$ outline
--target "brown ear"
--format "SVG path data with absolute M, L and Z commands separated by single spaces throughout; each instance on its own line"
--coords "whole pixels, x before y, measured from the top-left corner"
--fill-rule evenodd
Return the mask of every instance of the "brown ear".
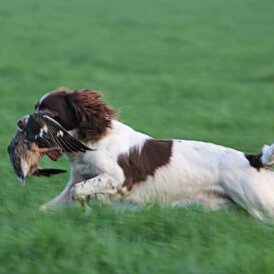
M 74 108 L 76 118 L 78 122 L 78 132 L 79 138 L 85 141 L 97 141 L 106 133 L 107 129 L 111 127 L 111 120 L 116 117 L 116 112 L 108 105 L 103 101 L 101 96 L 98 92 L 93 90 L 84 89 L 82 90 L 76 90 L 68 94 L 67 97 L 70 104 Z

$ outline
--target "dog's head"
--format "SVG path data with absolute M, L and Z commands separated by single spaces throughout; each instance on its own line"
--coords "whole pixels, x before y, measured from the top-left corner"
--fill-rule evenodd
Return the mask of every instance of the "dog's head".
M 62 125 L 65 129 L 70 130 L 77 128 L 79 124 L 76 114 L 75 108 L 73 104 L 70 99 L 71 93 L 67 88 L 60 88 L 56 90 L 46 94 L 40 98 L 40 99 L 35 105 L 35 111 L 40 111 L 44 112 L 49 116 L 54 119 Z
M 86 89 L 70 91 L 69 89 L 63 87 L 46 94 L 35 104 L 35 111 L 40 111 L 44 112 L 62 125 L 67 130 L 72 130 L 76 129 L 79 138 L 85 141 L 94 141 L 99 139 L 111 125 L 111 120 L 115 118 L 116 112 L 102 100 L 101 96 L 97 91 Z

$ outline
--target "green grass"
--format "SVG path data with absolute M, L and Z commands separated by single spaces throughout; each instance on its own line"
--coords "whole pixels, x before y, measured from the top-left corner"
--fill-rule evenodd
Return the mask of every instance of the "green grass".
M 0 114 L 1 120 L 0 159 L 0 273 L 201 273 L 272 273 L 274 265 L 274 227 L 264 224 L 237 210 L 228 211 L 206 212 L 199 208 L 181 209 L 166 209 L 155 207 L 137 211 L 127 210 L 121 212 L 95 202 L 92 214 L 86 217 L 79 208 L 69 207 L 45 214 L 38 211 L 39 206 L 60 192 L 68 179 L 68 175 L 62 175 L 50 180 L 41 178 L 30 178 L 25 188 L 19 185 L 11 169 L 6 151 L 7 144 L 14 133 L 16 120 L 21 116 L 31 112 L 35 103 L 42 94 L 59 86 L 67 86 L 71 88 L 88 87 L 103 91 L 105 98 L 120 111 L 120 119 L 140 130 L 159 138 L 178 138 L 204 140 L 222 144 L 250 152 L 258 151 L 264 143 L 271 143 L 274 139 L 273 105 L 274 99 L 274 2 L 269 0 L 263 2 L 250 0 L 215 0 L 183 1 L 179 0 L 131 1 L 71 0 L 23 1 L 16 0 L 0 2 L 1 43 L 0 48 Z M 42 165 L 69 168 L 68 163 L 63 159 L 56 164 L 45 159 Z

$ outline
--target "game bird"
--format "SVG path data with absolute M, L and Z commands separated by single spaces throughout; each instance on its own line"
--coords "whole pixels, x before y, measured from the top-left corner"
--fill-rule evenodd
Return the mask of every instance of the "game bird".
M 88 150 L 92 150 L 70 135 L 58 122 L 41 112 L 36 112 L 27 116 L 25 125 L 17 131 L 16 136 L 11 141 L 8 147 L 8 151 L 13 169 L 21 182 L 24 183 L 27 176 L 35 175 L 36 176 L 50 176 L 65 172 L 65 170 L 55 169 L 40 169 L 38 166 L 43 156 L 47 155 L 51 160 L 56 161 L 61 156 L 63 152 L 69 153 L 74 152 L 84 152 Z
M 51 153 L 47 155 L 53 160 L 56 160 L 61 154 L 61 150 L 55 147 L 44 149 L 43 153 L 34 142 L 28 141 L 25 137 L 25 132 L 18 130 L 15 136 L 11 141 L 8 147 L 8 151 L 11 163 L 15 173 L 17 176 L 20 182 L 24 184 L 26 177 L 33 175 L 36 176 L 43 176 L 50 177 L 50 176 L 66 172 L 66 170 L 50 168 L 48 169 L 43 169 L 38 167 L 41 160 L 45 153 Z

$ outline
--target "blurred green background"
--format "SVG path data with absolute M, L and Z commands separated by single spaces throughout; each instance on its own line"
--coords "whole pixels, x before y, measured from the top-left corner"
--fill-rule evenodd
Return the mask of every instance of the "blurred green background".
M 79 208 L 67 207 L 46 214 L 38 211 L 39 206 L 60 192 L 68 179 L 68 175 L 57 176 L 50 180 L 41 178 L 30 178 L 25 188 L 19 185 L 11 169 L 6 151 L 7 144 L 15 132 L 17 118 L 33 111 L 33 106 L 41 95 L 60 86 L 72 88 L 92 88 L 102 91 L 107 101 L 119 110 L 121 120 L 144 132 L 159 138 L 181 138 L 208 141 L 233 147 L 247 152 L 258 152 L 263 144 L 274 141 L 273 105 L 274 94 L 274 2 L 269 0 L 262 1 L 248 0 L 202 0 L 184 1 L 178 0 L 130 1 L 70 0 L 24 1 L 0 1 L 0 106 L 1 124 L 0 147 L 1 151 L 0 168 L 1 172 L 0 199 L 0 273 L 226 273 L 272 273 L 274 265 L 274 227 L 259 222 L 240 210 L 222 210 L 215 212 L 204 212 L 201 208 L 165 209 L 156 206 L 137 211 L 127 210 L 120 212 L 109 207 L 93 202 L 94 210 L 87 218 Z M 70 168 L 65 159 L 57 162 L 43 161 L 44 166 Z

